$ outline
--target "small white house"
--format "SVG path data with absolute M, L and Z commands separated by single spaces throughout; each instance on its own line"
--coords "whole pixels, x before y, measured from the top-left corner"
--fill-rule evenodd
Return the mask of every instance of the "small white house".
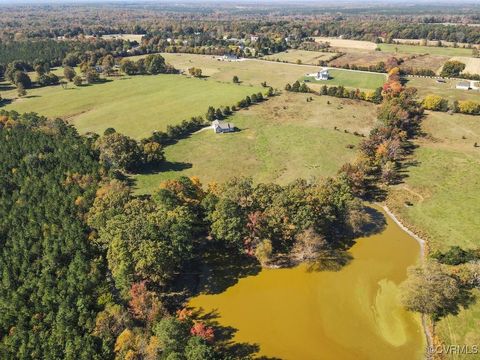
M 316 73 L 307 74 L 308 77 L 312 77 L 316 80 L 328 80 L 329 78 L 329 73 L 327 68 L 322 68 L 321 70 Z
M 223 133 L 234 132 L 235 130 L 234 124 L 217 120 L 214 120 L 212 123 L 212 127 L 215 133 Z
M 236 61 L 238 60 L 238 56 L 233 54 L 226 54 L 222 56 L 222 60 L 225 61 Z
M 466 90 L 470 90 L 471 86 L 470 85 L 470 81 L 462 81 L 458 83 L 457 82 L 456 89 Z

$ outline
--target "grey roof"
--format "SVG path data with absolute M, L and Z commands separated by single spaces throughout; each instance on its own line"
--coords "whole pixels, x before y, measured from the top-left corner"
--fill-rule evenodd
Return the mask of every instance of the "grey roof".
M 460 81 L 462 82 L 457 83 L 457 86 L 468 87 L 470 87 L 470 82 L 464 81 Z
M 231 123 L 226 122 L 217 120 L 214 120 L 213 123 L 212 123 L 215 128 L 217 127 L 221 129 L 227 129 L 234 128 L 234 125 Z

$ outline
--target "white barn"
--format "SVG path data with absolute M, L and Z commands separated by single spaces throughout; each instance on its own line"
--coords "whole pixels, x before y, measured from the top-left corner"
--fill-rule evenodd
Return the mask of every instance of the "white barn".
M 470 81 L 462 81 L 458 83 L 457 82 L 456 89 L 466 90 L 468 90 L 472 87 L 469 85 L 471 85 Z
M 323 68 L 318 71 L 319 72 L 308 74 L 307 75 L 308 77 L 312 77 L 316 80 L 328 80 L 329 78 L 329 73 L 327 68 Z
M 212 127 L 215 133 L 223 133 L 234 132 L 235 130 L 235 126 L 231 123 L 221 121 L 217 120 L 214 120 L 212 123 Z

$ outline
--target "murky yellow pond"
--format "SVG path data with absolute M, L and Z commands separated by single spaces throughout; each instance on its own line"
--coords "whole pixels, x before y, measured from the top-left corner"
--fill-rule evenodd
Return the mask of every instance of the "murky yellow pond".
M 387 218 L 387 226 L 381 233 L 357 240 L 349 252 L 353 258 L 349 264 L 336 271 L 312 269 L 304 265 L 295 268 L 262 270 L 259 274 L 243 278 L 220 294 L 199 296 L 192 299 L 189 305 L 196 308 L 201 308 L 206 312 L 217 312 L 219 324 L 237 329 L 233 340 L 241 343 L 258 344 L 260 348 L 259 355 L 277 358 L 306 360 L 315 359 L 358 360 L 362 359 L 403 360 L 422 359 L 425 344 L 419 316 L 407 312 L 400 306 L 398 296 L 398 284 L 405 279 L 407 267 L 416 263 L 419 257 L 419 244 L 391 220 Z

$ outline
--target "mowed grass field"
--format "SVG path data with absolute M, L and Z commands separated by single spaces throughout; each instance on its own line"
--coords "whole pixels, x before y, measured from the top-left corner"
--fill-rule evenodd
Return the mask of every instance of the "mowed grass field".
M 183 120 L 191 117 L 205 114 L 209 105 L 216 107 L 236 104 L 235 103 L 246 96 L 264 90 L 258 87 L 222 83 L 212 80 L 188 78 L 180 75 L 158 75 L 156 76 L 136 76 L 119 78 L 103 83 L 87 86 L 75 87 L 72 83 L 66 90 L 59 86 L 47 87 L 29 90 L 27 97 L 15 100 L 4 108 L 8 110 L 15 110 L 19 112 L 34 112 L 51 117 L 60 117 L 65 119 L 76 126 L 81 133 L 90 132 L 102 133 L 107 127 L 113 127 L 120 132 L 136 138 L 148 137 L 154 130 L 165 130 L 167 125 L 179 123 Z
M 330 79 L 317 81 L 310 77 L 303 77 L 303 80 L 308 80 L 310 84 L 333 86 L 343 85 L 344 87 L 356 89 L 373 90 L 383 85 L 386 80 L 386 74 L 372 73 L 357 71 L 352 71 L 340 69 L 331 69 L 329 71 Z
M 368 41 L 355 40 L 335 38 L 329 37 L 315 37 L 315 42 L 328 42 L 331 47 L 338 48 L 354 49 L 367 50 L 375 50 L 376 44 L 372 42 Z
M 480 92 L 478 91 L 456 89 L 456 85 L 460 80 L 448 80 L 444 83 L 439 83 L 434 79 L 430 78 L 412 77 L 407 77 L 406 86 L 417 88 L 419 98 L 421 99 L 430 94 L 436 94 L 450 101 L 457 100 L 468 100 L 480 102 Z
M 369 103 L 328 97 L 314 97 L 313 102 L 306 102 L 307 94 L 284 93 L 269 100 L 237 113 L 229 119 L 240 131 L 227 134 L 216 134 L 209 128 L 166 148 L 165 153 L 168 162 L 156 172 L 135 176 L 137 193 L 148 193 L 158 188 L 160 182 L 183 175 L 190 176 L 197 176 L 205 183 L 213 181 L 222 182 L 234 176 L 252 176 L 256 182 L 275 182 L 283 184 L 290 182 L 297 178 L 310 178 L 334 175 L 344 163 L 353 159 L 356 154 L 356 149 L 348 149 L 347 145 L 357 145 L 361 137 L 351 135 L 355 131 L 367 135 L 375 119 L 375 106 Z M 340 131 L 333 130 L 336 125 Z
M 480 122 L 478 117 L 465 115 L 430 112 L 423 121 L 423 130 L 428 136 L 418 141 L 414 156 L 417 164 L 408 168 L 406 182 L 398 186 L 391 192 L 389 204 L 411 229 L 428 239 L 430 251 L 443 251 L 455 245 L 465 248 L 480 248 L 480 219 L 479 215 L 480 177 L 480 149 L 473 146 L 476 141 L 480 144 Z M 474 304 L 460 311 L 458 315 L 445 317 L 436 325 L 436 331 L 445 345 L 480 345 L 480 301 L 477 300 Z M 457 354 L 450 354 L 447 359 L 478 359 L 479 355 Z M 408 208 L 404 204 L 406 200 L 414 205 Z M 476 297 L 480 300 L 480 291 L 476 291 Z
M 323 52 L 302 50 L 290 49 L 290 50 L 266 56 L 262 59 L 273 61 L 281 61 L 293 63 L 297 63 L 299 60 L 301 64 L 319 65 L 319 61 L 329 61 L 336 53 Z
M 393 190 L 392 195 L 397 197 L 397 209 L 403 217 L 430 240 L 430 247 L 432 251 L 439 250 L 445 250 L 454 245 L 471 248 L 480 246 L 480 223 L 478 198 L 480 193 L 480 148 L 473 147 L 475 142 L 480 143 L 480 122 L 478 117 L 458 114 L 452 115 L 439 112 L 429 112 L 422 123 L 423 130 L 427 135 L 418 141 L 419 147 L 415 150 L 414 158 L 418 163 L 408 168 L 406 182 Z M 410 207 L 402 206 L 405 200 L 409 201 L 414 205 Z
M 293 82 L 310 72 L 318 71 L 319 66 L 299 65 L 289 63 L 273 62 L 255 59 L 248 59 L 241 61 L 222 61 L 213 56 L 189 54 L 176 54 L 162 53 L 166 60 L 168 62 L 177 68 L 186 71 L 191 67 L 196 67 L 201 68 L 203 74 L 215 80 L 231 83 L 234 75 L 238 76 L 243 85 L 253 85 L 257 86 L 266 81 L 268 85 L 276 88 L 283 89 L 287 82 Z
M 191 67 L 198 67 L 202 69 L 202 73 L 210 78 L 218 81 L 231 83 L 234 75 L 238 76 L 243 85 L 259 85 L 265 80 L 268 85 L 282 90 L 287 83 L 292 83 L 300 79 L 304 79 L 306 74 L 319 71 L 319 66 L 301 65 L 289 63 L 274 62 L 254 59 L 246 59 L 242 61 L 221 61 L 216 57 L 212 56 L 189 54 L 174 54 L 162 53 L 166 60 L 177 68 L 186 71 Z M 366 89 L 374 89 L 380 86 L 385 82 L 386 78 L 384 74 L 357 72 L 340 69 L 331 69 L 332 78 L 326 83 L 332 85 L 342 85 L 346 87 Z
M 378 48 L 382 51 L 386 52 L 395 53 L 423 54 L 440 55 L 453 57 L 454 56 L 461 56 L 472 57 L 472 49 L 448 47 L 421 46 L 419 45 L 397 44 L 377 44 Z

